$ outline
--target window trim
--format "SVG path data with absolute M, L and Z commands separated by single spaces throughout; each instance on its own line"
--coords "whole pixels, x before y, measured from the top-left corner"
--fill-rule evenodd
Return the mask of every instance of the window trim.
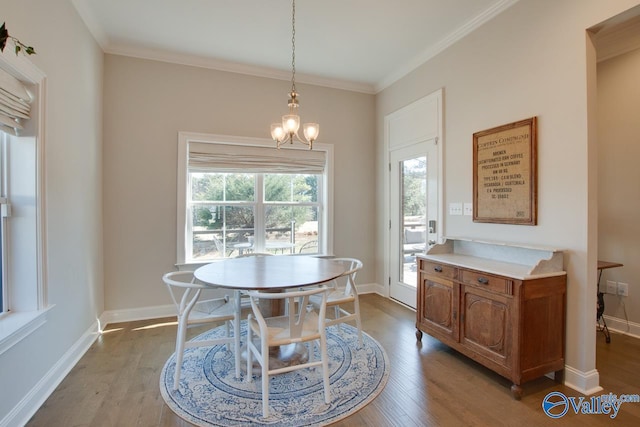
M 192 142 L 218 144 L 227 144 L 260 147 L 267 147 L 276 149 L 272 140 L 263 138 L 256 138 L 187 132 L 178 132 L 177 186 L 177 260 L 176 265 L 179 267 L 199 265 L 203 263 L 186 262 L 186 238 L 188 225 L 186 215 L 188 173 L 188 165 L 189 143 Z M 322 215 L 324 226 L 319 231 L 323 236 L 323 247 L 318 249 L 321 255 L 333 256 L 333 144 L 314 143 L 314 151 L 324 151 L 326 155 L 326 164 L 323 182 L 323 203 Z M 280 150 L 309 150 L 305 147 L 280 148 Z
M 9 53 L 0 54 L 0 67 L 19 79 L 32 85 L 35 95 L 29 127 L 34 129 L 35 147 L 35 203 L 36 207 L 35 218 L 35 258 L 34 262 L 36 270 L 34 283 L 23 283 L 19 278 L 13 283 L 8 282 L 9 312 L 3 313 L 0 317 L 0 355 L 35 331 L 46 322 L 46 313 L 53 307 L 48 305 L 47 295 L 46 248 L 46 240 L 44 152 L 46 130 L 46 102 L 47 82 L 46 75 L 27 58 L 21 55 L 17 56 Z M 16 295 L 10 290 L 19 285 L 26 290 L 19 299 L 15 302 Z M 7 268 L 11 267 L 11 259 Z

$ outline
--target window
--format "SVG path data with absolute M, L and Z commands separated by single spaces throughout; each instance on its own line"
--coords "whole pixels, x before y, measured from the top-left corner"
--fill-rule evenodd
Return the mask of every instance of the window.
M 40 241 L 41 236 L 38 225 L 39 211 L 34 207 L 38 205 L 38 187 L 37 180 L 39 175 L 37 163 L 36 138 L 29 136 L 14 136 L 0 131 L 0 232 L 2 238 L 0 242 L 2 273 L 1 277 L 2 289 L 2 314 L 8 314 L 18 312 L 36 311 L 43 306 L 42 297 L 41 267 L 39 263 Z
M 328 219 L 331 215 L 330 191 L 332 147 L 314 147 L 314 151 L 293 149 L 276 149 L 270 141 L 186 134 L 181 132 L 179 141 L 180 151 L 178 178 L 178 264 L 200 263 L 222 258 L 233 257 L 252 252 L 266 252 L 278 255 L 332 253 Z
M 47 305 L 45 268 L 46 262 L 44 244 L 45 229 L 43 161 L 44 145 L 44 106 L 42 102 L 46 92 L 46 76 L 30 62 L 14 55 L 0 55 L 0 69 L 3 73 L 2 84 L 12 82 L 9 88 L 14 97 L 5 97 L 5 101 L 23 97 L 20 92 L 25 91 L 32 97 L 30 112 L 26 117 L 24 109 L 14 102 L 10 102 L 16 109 L 9 108 L 10 116 L 18 119 L 11 122 L 5 120 L 0 127 L 0 245 L 2 269 L 0 276 L 1 297 L 0 328 L 0 355 L 33 332 L 46 322 Z
M 3 215 L 0 219 L 0 314 L 7 312 L 6 301 L 7 301 L 6 294 L 6 281 L 5 276 L 6 266 L 6 262 L 5 258 L 6 250 L 5 238 L 6 234 L 5 229 L 5 220 Z M 7 205 L 5 197 L 0 197 L 0 207 L 4 213 Z
M 7 247 L 6 238 L 7 234 L 6 229 L 6 218 L 9 212 L 9 205 L 7 201 L 6 194 L 7 190 L 6 186 L 7 178 L 6 176 L 7 166 L 5 162 L 6 156 L 7 137 L 5 133 L 0 130 L 0 315 L 8 311 L 7 300 L 7 290 L 6 267 L 7 261 L 6 256 L 7 252 L 6 247 Z

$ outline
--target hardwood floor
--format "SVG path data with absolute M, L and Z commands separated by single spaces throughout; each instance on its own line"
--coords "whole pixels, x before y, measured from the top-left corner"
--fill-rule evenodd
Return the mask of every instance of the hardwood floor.
M 339 427 L 362 426 L 577 426 L 584 427 L 609 425 L 613 422 L 620 426 L 640 425 L 640 403 L 623 403 L 614 422 L 606 415 L 574 414 L 572 410 L 559 420 L 550 419 L 543 411 L 541 405 L 543 398 L 552 391 L 562 392 L 567 396 L 581 397 L 576 391 L 545 378 L 525 383 L 522 401 L 511 399 L 510 382 L 426 335 L 419 344 L 415 337 L 415 312 L 377 295 L 362 295 L 361 302 L 363 329 L 385 348 L 391 364 L 391 374 L 385 389 L 374 401 L 358 412 L 334 425 Z M 159 375 L 166 360 L 173 353 L 176 328 L 173 318 L 110 325 L 29 422 L 29 427 L 113 426 L 192 426 L 177 416 L 165 405 L 159 390 Z M 597 366 L 604 391 L 595 395 L 611 393 L 618 394 L 640 394 L 640 340 L 613 333 L 611 344 L 606 344 L 603 334 L 597 333 Z M 189 331 L 189 336 L 197 335 L 206 329 L 198 328 Z

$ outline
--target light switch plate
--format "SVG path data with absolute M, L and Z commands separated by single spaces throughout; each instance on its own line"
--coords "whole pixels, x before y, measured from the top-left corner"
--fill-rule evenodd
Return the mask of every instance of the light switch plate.
M 463 207 L 462 203 L 450 203 L 449 208 L 449 214 L 452 215 L 462 215 L 463 213 Z
M 471 203 L 464 203 L 463 207 L 464 215 L 469 216 L 471 216 L 473 213 L 473 204 Z

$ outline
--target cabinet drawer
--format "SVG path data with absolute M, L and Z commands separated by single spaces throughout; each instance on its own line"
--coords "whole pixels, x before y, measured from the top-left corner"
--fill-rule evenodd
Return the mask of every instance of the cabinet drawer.
M 425 274 L 436 277 L 440 277 L 450 279 L 454 279 L 455 275 L 455 267 L 444 264 L 429 261 L 421 260 L 421 269 Z
M 489 275 L 484 273 L 465 270 L 461 270 L 461 281 L 465 284 L 492 291 L 510 295 L 513 295 L 513 281 L 502 277 Z

